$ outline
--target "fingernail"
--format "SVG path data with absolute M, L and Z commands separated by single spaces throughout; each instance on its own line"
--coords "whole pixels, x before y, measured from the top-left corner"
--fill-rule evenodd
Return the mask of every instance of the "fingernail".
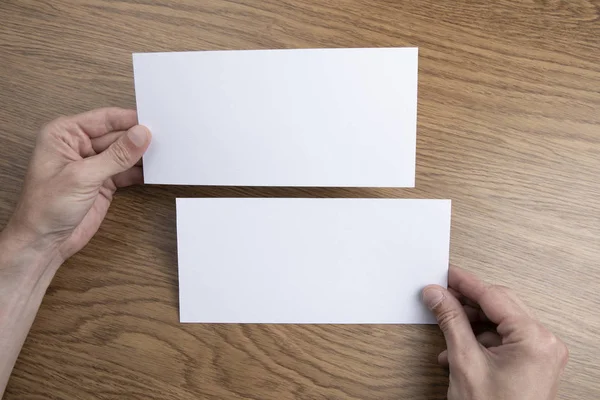
M 127 136 L 136 147 L 141 147 L 145 145 L 147 141 L 148 137 L 148 130 L 144 126 L 138 125 L 131 128 L 128 132 Z
M 426 288 L 423 293 L 423 300 L 426 306 L 431 310 L 435 308 L 444 298 L 444 293 L 440 289 L 434 288 Z

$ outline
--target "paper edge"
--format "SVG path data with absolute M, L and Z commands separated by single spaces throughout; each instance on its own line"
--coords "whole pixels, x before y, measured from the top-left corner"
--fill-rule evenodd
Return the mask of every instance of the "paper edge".
M 179 271 L 179 214 L 177 211 L 184 202 L 191 201 L 231 200 L 248 201 L 261 201 L 265 199 L 274 200 L 296 200 L 301 201 L 314 200 L 318 201 L 331 200 L 349 200 L 354 201 L 367 200 L 390 201 L 427 201 L 440 202 L 447 205 L 448 209 L 448 262 L 444 288 L 448 286 L 448 277 L 450 264 L 452 229 L 452 199 L 431 199 L 409 198 L 349 198 L 345 197 L 319 198 L 301 198 L 282 197 L 272 198 L 258 197 L 254 198 L 242 197 L 177 197 L 176 202 L 177 242 L 177 253 L 178 257 L 177 264 L 178 280 L 179 318 L 179 322 L 183 324 L 208 324 L 215 325 L 219 324 L 223 325 L 240 324 L 273 325 L 383 325 L 436 325 L 435 320 L 420 322 L 383 322 L 379 321 L 375 322 L 321 322 L 317 321 L 313 322 L 261 322 L 219 321 L 215 322 L 191 320 L 183 318 L 181 303 L 181 292 L 180 287 L 181 283 Z

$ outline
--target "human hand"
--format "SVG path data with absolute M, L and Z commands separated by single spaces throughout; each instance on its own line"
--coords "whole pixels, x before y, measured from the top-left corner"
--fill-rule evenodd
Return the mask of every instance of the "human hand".
M 147 128 L 137 124 L 137 115 L 135 111 L 116 108 L 104 108 L 69 117 L 61 117 L 44 126 L 40 131 L 25 179 L 21 196 L 14 213 L 5 230 L 9 236 L 31 244 L 59 259 L 58 265 L 85 246 L 97 231 L 106 214 L 116 189 L 144 182 L 140 160 L 149 145 L 151 135 Z
M 559 378 L 568 361 L 568 351 L 566 345 L 539 323 L 525 305 L 511 290 L 501 286 L 487 285 L 464 270 L 451 266 L 449 272 L 449 290 L 436 285 L 427 286 L 423 291 L 423 301 L 432 310 L 445 337 L 447 349 L 438 356 L 439 363 L 448 367 L 450 371 L 449 400 L 493 399 L 512 400 L 548 400 L 555 399 Z M 486 324 L 492 328 L 476 336 L 471 324 Z

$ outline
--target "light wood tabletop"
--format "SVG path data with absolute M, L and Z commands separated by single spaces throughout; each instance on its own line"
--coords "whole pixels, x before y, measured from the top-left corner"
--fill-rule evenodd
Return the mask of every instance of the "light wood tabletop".
M 175 197 L 348 197 L 449 198 L 453 200 L 451 261 L 492 282 L 511 286 L 535 310 L 541 321 L 567 343 L 571 357 L 560 388 L 561 399 L 600 399 L 600 8 L 597 0 L 456 1 L 452 0 L 298 0 L 226 1 L 2 0 L 0 8 L 0 226 L 5 225 L 16 202 L 35 137 L 41 125 L 58 116 L 105 106 L 135 107 L 131 52 L 233 49 L 412 46 L 420 47 L 416 189 L 176 187 L 158 186 L 133 187 L 118 193 L 103 225 L 92 241 L 60 269 L 49 289 L 9 382 L 5 399 L 444 399 L 448 383 L 446 372 L 436 364 L 436 355 L 445 345 L 437 326 L 303 325 L 213 325 L 179 324 L 175 219 Z

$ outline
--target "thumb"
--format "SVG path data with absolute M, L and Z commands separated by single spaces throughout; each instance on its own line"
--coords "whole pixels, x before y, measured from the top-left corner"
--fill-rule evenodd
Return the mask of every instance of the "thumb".
M 129 129 L 125 135 L 123 135 L 102 152 L 94 156 L 85 159 L 84 163 L 89 172 L 89 176 L 95 181 L 102 182 L 119 173 L 126 171 L 135 165 L 140 159 L 148 147 L 150 141 L 151 135 L 148 129 L 141 125 L 136 125 Z
M 435 285 L 431 285 L 424 288 L 422 294 L 424 303 L 433 312 L 442 331 L 446 341 L 448 352 L 448 358 L 451 364 L 454 357 L 479 351 L 480 349 L 467 316 L 461 303 L 447 290 L 440 286 Z

